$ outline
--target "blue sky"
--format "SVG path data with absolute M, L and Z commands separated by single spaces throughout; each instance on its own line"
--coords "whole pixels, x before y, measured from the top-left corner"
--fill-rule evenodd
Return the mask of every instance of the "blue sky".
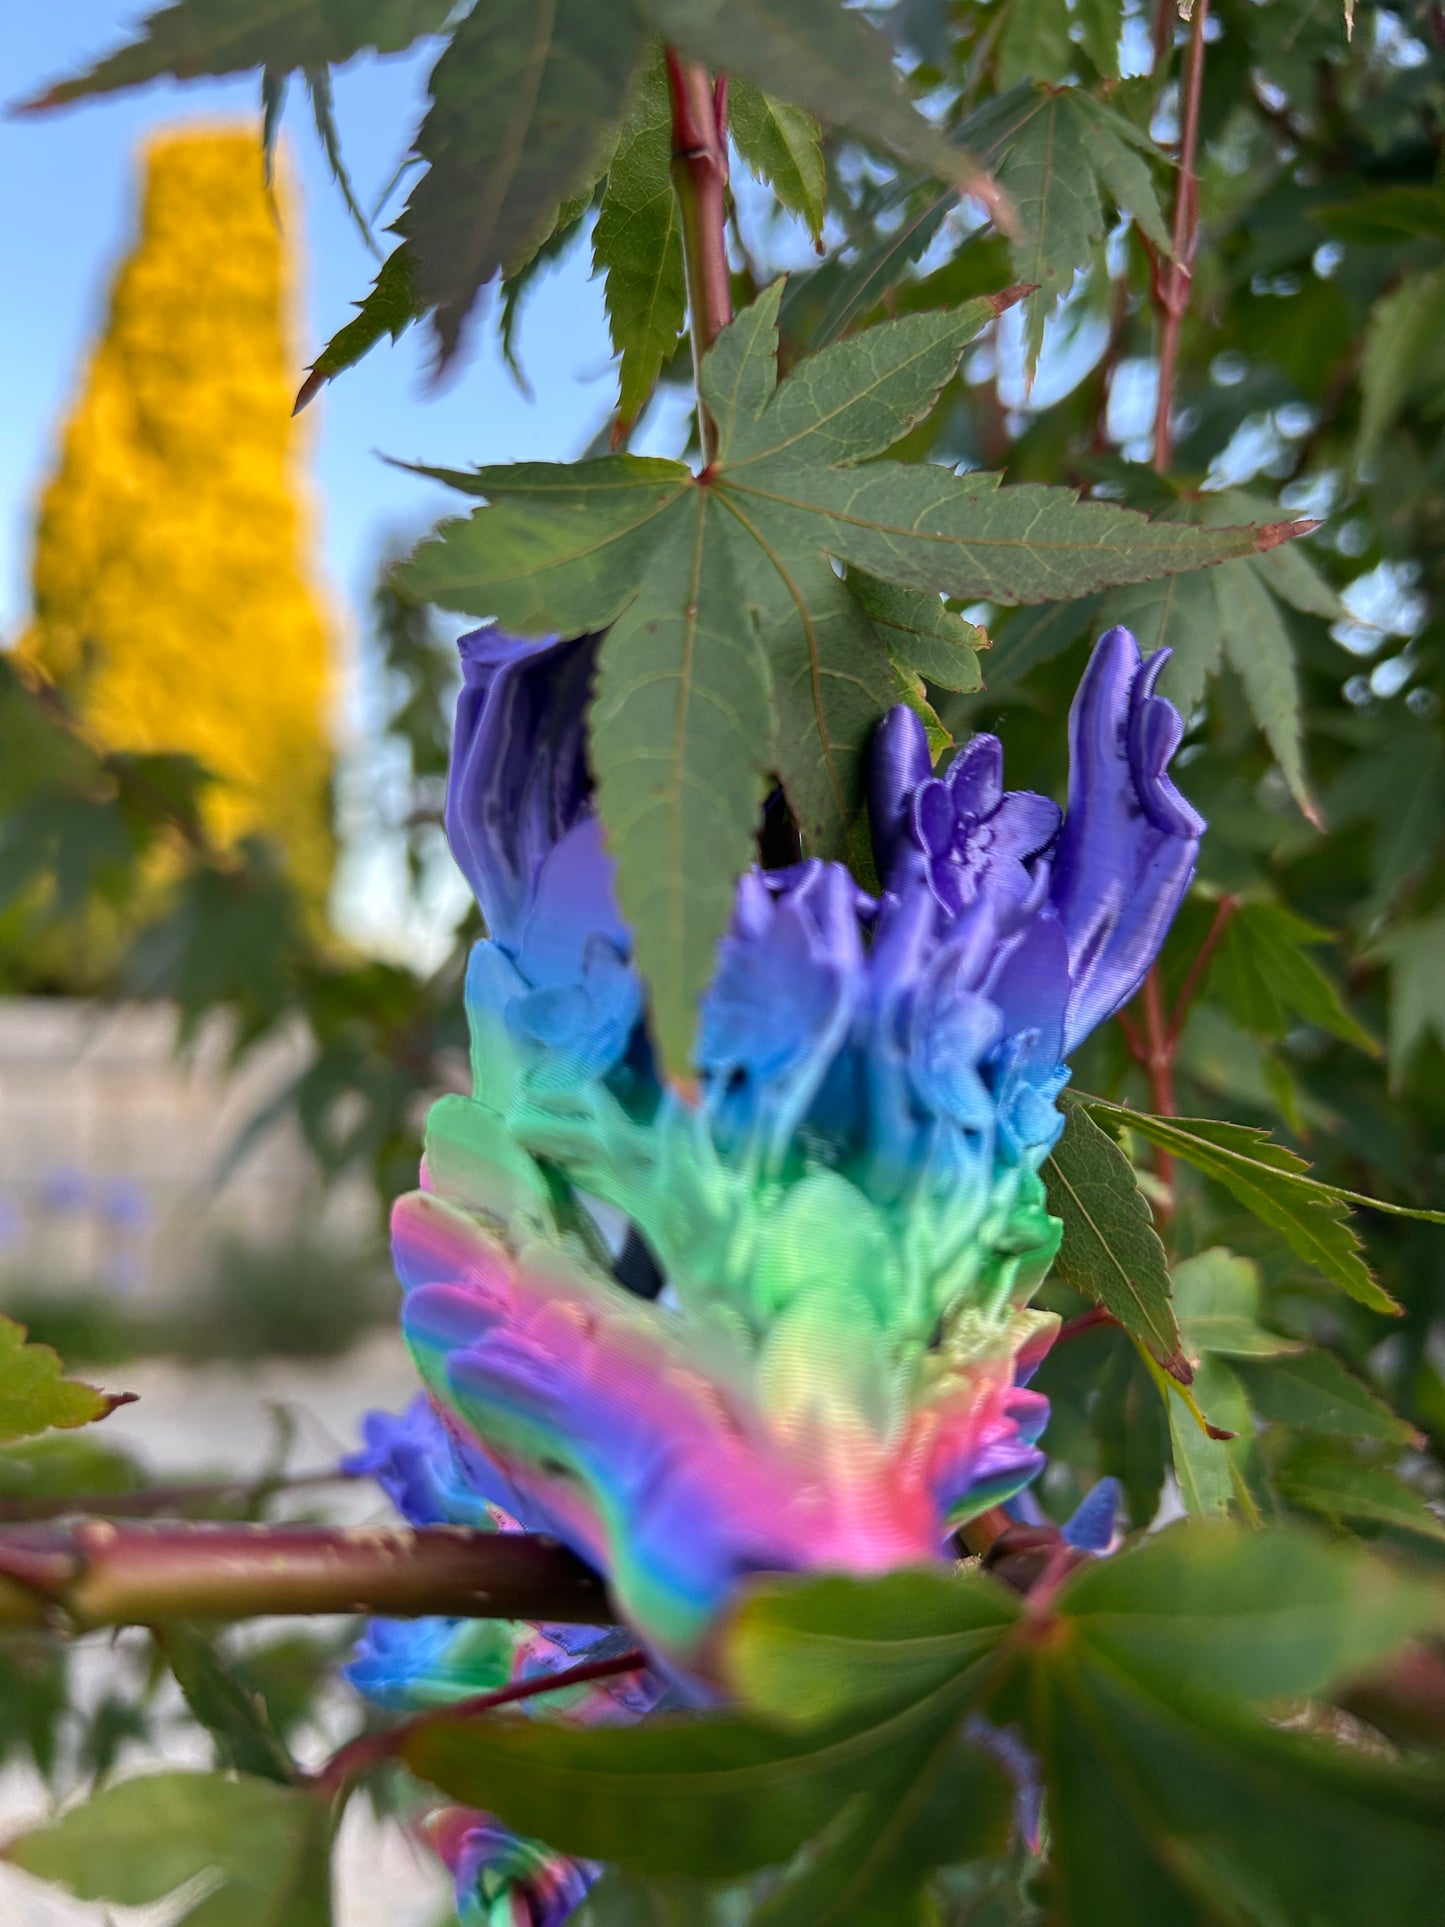
M 31 505 L 51 462 L 53 442 L 102 311 L 109 278 L 133 231 L 136 145 L 150 128 L 198 116 L 255 115 L 256 84 L 245 77 L 237 82 L 156 85 L 37 118 L 0 120 L 0 164 L 7 187 L 0 219 L 8 287 L 0 308 L 0 631 L 12 631 L 26 610 Z M 589 281 L 587 260 L 575 255 L 539 286 L 524 315 L 521 352 L 539 377 L 535 403 L 517 391 L 484 327 L 464 368 L 439 392 L 429 386 L 421 331 L 378 349 L 317 402 L 313 467 L 321 505 L 325 567 L 334 589 L 354 604 L 365 589 L 372 559 L 387 530 L 418 528 L 452 497 L 384 466 L 376 452 L 449 464 L 577 454 L 605 415 L 610 398 L 608 346 L 600 286 Z M 305 267 L 302 347 L 308 356 L 344 321 L 375 270 L 332 185 L 301 97 L 288 111 L 289 147 L 300 178 Z M 381 193 L 424 105 L 428 49 L 416 56 L 356 63 L 337 79 L 337 109 L 346 157 L 364 205 Z M 99 0 L 7 8 L 0 92 L 10 102 L 115 45 L 144 10 Z

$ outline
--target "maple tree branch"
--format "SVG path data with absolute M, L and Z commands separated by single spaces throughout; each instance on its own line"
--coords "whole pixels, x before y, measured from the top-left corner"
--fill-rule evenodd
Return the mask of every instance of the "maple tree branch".
M 1172 407 L 1181 332 L 1192 289 L 1192 272 L 1199 231 L 1198 180 L 1195 170 L 1202 91 L 1208 0 L 1194 0 L 1189 40 L 1181 83 L 1181 139 L 1172 236 L 1173 259 L 1155 264 L 1154 292 L 1161 319 L 1158 382 L 1153 438 L 1153 466 L 1161 475 L 1168 472 L 1172 451 Z
M 0 1530 L 0 1625 L 43 1626 L 59 1619 L 78 1631 L 185 1617 L 237 1619 L 271 1615 L 376 1613 L 398 1617 L 443 1616 L 611 1624 L 617 1619 L 600 1579 L 561 1545 L 540 1535 L 492 1533 L 456 1527 L 383 1526 L 351 1528 L 204 1522 L 128 1525 L 95 1518 Z
M 672 118 L 672 179 L 680 210 L 695 380 L 699 391 L 699 422 L 705 462 L 713 459 L 717 435 L 700 398 L 702 360 L 719 332 L 732 318 L 730 273 L 726 248 L 726 212 L 729 171 L 726 136 L 727 78 L 721 75 L 714 81 L 703 64 L 689 61 L 668 46 L 666 62 Z

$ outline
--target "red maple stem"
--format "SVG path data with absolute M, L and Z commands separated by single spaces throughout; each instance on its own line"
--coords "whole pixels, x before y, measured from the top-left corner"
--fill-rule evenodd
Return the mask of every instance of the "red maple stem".
M 550 1675 L 537 1675 L 489 1692 L 430 1710 L 393 1728 L 362 1735 L 338 1749 L 311 1779 L 312 1788 L 326 1796 L 333 1795 L 361 1774 L 400 1755 L 407 1742 L 419 1732 L 437 1724 L 479 1717 L 497 1708 L 647 1668 L 648 1655 L 635 1647 L 621 1654 L 577 1665 Z
M 1096 1305 L 1062 1324 L 1054 1340 L 1054 1346 L 1062 1345 L 1092 1330 L 1107 1327 L 1118 1327 L 1120 1320 L 1104 1306 Z
M 1124 1036 L 1130 1054 L 1140 1065 L 1144 1064 L 1146 1057 L 1146 1050 L 1141 1032 L 1127 1009 L 1121 1009 L 1115 1013 L 1115 1018 Z
M 1153 435 L 1153 466 L 1160 475 L 1168 472 L 1172 453 L 1172 411 L 1180 337 L 1192 290 L 1193 265 L 1199 230 L 1198 178 L 1195 170 L 1201 105 L 1208 0 L 1194 0 L 1189 41 L 1181 83 L 1181 139 L 1172 236 L 1173 260 L 1157 262 L 1154 280 L 1155 300 L 1160 312 L 1159 380 Z
M 1172 1033 L 1166 1024 L 1160 967 L 1157 963 L 1146 976 L 1142 991 L 1147 1047 L 1147 1068 L 1150 1076 L 1152 1100 L 1156 1114 L 1163 1118 L 1177 1115 L 1173 1082 L 1174 1047 Z
M 732 319 L 731 282 L 726 247 L 728 164 L 726 129 L 728 94 L 726 75 L 713 79 L 704 64 L 688 61 L 668 46 L 666 60 L 672 119 L 672 176 L 681 218 L 695 381 L 699 391 L 699 421 L 705 461 L 711 461 L 716 449 L 716 432 L 701 401 L 700 384 L 703 359 L 720 331 Z
M 1158 0 L 1153 22 L 1152 35 L 1152 57 L 1151 74 L 1156 78 L 1161 75 L 1172 46 L 1175 20 L 1177 16 L 1177 0 Z
M 1228 893 L 1220 900 L 1209 930 L 1190 966 L 1179 991 L 1169 1023 L 1167 1037 L 1171 1058 L 1175 1052 L 1189 1010 L 1205 978 L 1211 962 L 1228 925 L 1239 905 L 1239 897 Z
M 1168 1117 L 1177 1115 L 1173 1079 L 1174 1043 L 1165 1016 L 1160 966 L 1156 963 L 1145 978 L 1141 996 L 1144 1019 L 1145 1051 L 1142 1061 L 1150 1082 L 1152 1107 L 1157 1115 Z M 1160 1203 L 1158 1216 L 1166 1222 L 1173 1212 L 1174 1159 L 1167 1150 L 1156 1146 L 1155 1171 L 1166 1195 Z

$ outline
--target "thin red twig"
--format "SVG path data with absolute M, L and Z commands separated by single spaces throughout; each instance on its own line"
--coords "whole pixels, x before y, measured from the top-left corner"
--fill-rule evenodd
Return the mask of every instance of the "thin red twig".
M 1124 1036 L 1131 1056 L 1142 1066 L 1146 1063 L 1146 1049 L 1142 1035 L 1127 1010 L 1121 1009 L 1115 1013 L 1115 1018 Z
M 428 1711 L 391 1729 L 362 1735 L 338 1749 L 309 1782 L 318 1793 L 329 1796 L 362 1773 L 397 1756 L 416 1733 L 438 1723 L 470 1719 L 506 1705 L 522 1702 L 542 1695 L 644 1669 L 650 1661 L 644 1652 L 634 1647 L 621 1655 L 576 1665 L 561 1672 L 524 1679 L 495 1690 Z
M 725 130 L 728 101 L 726 76 L 713 80 L 704 65 L 684 59 L 674 48 L 665 49 L 672 122 L 672 175 L 681 218 L 695 380 L 699 388 L 700 427 L 705 459 L 711 461 L 716 438 L 700 399 L 701 367 L 706 352 L 732 316 L 730 272 L 726 249 L 728 158 Z
M 1160 968 L 1156 963 L 1145 979 L 1142 996 L 1148 1045 L 1147 1067 L 1150 1075 L 1152 1100 L 1156 1114 L 1162 1117 L 1177 1116 L 1173 1083 L 1173 1038 L 1165 1018 Z
M 1175 1053 L 1185 1020 L 1194 998 L 1203 982 L 1214 954 L 1234 913 L 1239 906 L 1239 898 L 1231 893 L 1220 899 L 1209 930 L 1190 966 L 1179 991 L 1169 1023 L 1166 1039 L 1171 1059 Z
M 1189 42 L 1181 84 L 1181 140 L 1172 237 L 1173 259 L 1156 265 L 1155 296 L 1161 315 L 1158 392 L 1153 437 L 1153 466 L 1161 475 L 1168 471 L 1172 450 L 1172 405 L 1181 330 L 1192 292 L 1192 273 L 1199 228 L 1198 180 L 1195 172 L 1202 91 L 1208 0 L 1194 0 Z
M 1174 25 L 1177 14 L 1177 0 L 1158 0 L 1153 23 L 1151 73 L 1156 78 L 1161 75 L 1172 46 Z
M 1146 976 L 1141 994 L 1145 1026 L 1146 1050 L 1143 1062 L 1149 1078 L 1153 1108 L 1157 1115 L 1167 1117 L 1176 1115 L 1173 1075 L 1174 1050 L 1165 1017 L 1160 972 L 1157 963 Z M 1174 1159 L 1163 1147 L 1156 1147 L 1155 1171 L 1171 1201 L 1174 1176 Z M 1159 1215 L 1166 1220 L 1172 1213 L 1172 1201 L 1161 1204 Z
M 1092 1330 L 1103 1327 L 1118 1326 L 1120 1322 L 1113 1313 L 1097 1304 L 1078 1316 L 1063 1323 L 1055 1336 L 1054 1346 L 1061 1345 Z

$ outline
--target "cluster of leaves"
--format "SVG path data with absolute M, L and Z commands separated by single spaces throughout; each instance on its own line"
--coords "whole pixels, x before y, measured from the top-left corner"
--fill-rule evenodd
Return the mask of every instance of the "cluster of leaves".
M 0 659 L 0 728 L 8 749 L 0 790 L 0 983 L 9 994 L 94 994 L 169 999 L 179 1011 L 181 1047 L 187 1047 L 207 1019 L 224 1022 L 235 1057 L 288 1026 L 304 1025 L 315 1049 L 303 1073 L 233 1147 L 232 1163 L 281 1115 L 295 1115 L 324 1172 L 369 1169 L 383 1198 L 414 1180 L 424 1093 L 453 1081 L 465 1045 L 459 986 L 471 927 L 459 930 L 453 951 L 430 973 L 355 955 L 318 922 L 272 844 L 258 836 L 226 850 L 209 839 L 197 806 L 207 774 L 188 757 L 118 751 L 86 733 L 61 695 L 35 675 Z M 379 612 L 386 667 L 398 689 L 396 733 L 419 779 L 444 766 L 453 670 L 430 626 L 411 610 L 398 622 L 384 597 Z
M 455 1795 L 619 1868 L 593 1899 L 593 1920 L 991 1922 L 1425 1921 L 1441 1878 L 1440 1735 L 1358 1695 L 1371 1725 L 1289 1733 L 1280 1720 L 1412 1634 L 1438 1633 L 1445 1453 L 1445 1270 L 1430 1205 L 1445 1124 L 1445 456 L 1441 456 L 1445 73 L 1434 9 L 1230 0 L 1198 1 L 1200 237 L 1173 379 L 1173 466 L 1154 472 L 1137 408 L 1157 365 L 1157 288 L 1173 269 L 1185 25 L 1133 0 L 908 0 L 870 20 L 829 0 L 478 0 L 468 9 L 432 1 L 180 0 L 50 104 L 169 73 L 302 72 L 440 36 L 401 240 L 307 389 L 427 316 L 445 361 L 490 281 L 505 341 L 530 282 L 569 248 L 588 249 L 604 277 L 620 385 L 610 454 L 444 477 L 485 505 L 436 532 L 385 589 L 381 631 L 416 789 L 415 836 L 434 830 L 448 685 L 421 600 L 534 633 L 608 626 L 591 737 L 601 799 L 666 1052 L 678 1064 L 765 788 L 780 781 L 804 848 L 857 860 L 859 750 L 881 708 L 913 702 L 939 744 L 985 726 L 1004 738 L 1011 785 L 1062 793 L 1064 718 L 1089 640 L 1114 621 L 1175 652 L 1164 682 L 1189 722 L 1179 778 L 1210 821 L 1198 879 L 1142 1006 L 1085 1047 L 1048 1184 L 1066 1239 L 1046 1300 L 1069 1324 L 1037 1380 L 1053 1405 L 1041 1502 L 1060 1521 L 1102 1476 L 1118 1478 L 1134 1529 L 1177 1502 L 1192 1521 L 1018 1604 L 983 1576 L 779 1588 L 745 1605 L 728 1647 L 738 1706 L 725 1716 L 619 1734 L 435 1723 L 406 1746 L 411 1766 Z M 12 982 L 56 982 L 55 918 L 142 921 L 124 981 L 234 1015 L 243 1039 L 300 1014 L 319 1052 L 294 1101 L 330 1164 L 369 1154 L 385 1194 L 409 1182 L 415 1111 L 458 1043 L 459 948 L 434 978 L 348 958 L 302 922 L 260 848 L 220 862 L 194 833 L 194 770 L 91 745 L 11 677 L 0 691 L 20 749 L 0 779 L 0 861 Z M 234 1746 L 217 1757 L 244 1777 L 167 1776 L 114 1790 L 14 1850 L 24 1864 L 101 1898 L 147 1900 L 209 1873 L 198 1920 L 326 1919 L 316 1797 Z M 729 75 L 735 154 L 825 252 L 781 283 L 766 221 L 733 238 L 737 319 L 704 363 L 701 401 L 715 443 L 701 472 L 625 451 L 657 383 L 682 380 L 686 280 L 658 35 Z M 999 1778 L 999 1755 L 1038 1762 L 1049 1851 L 1042 1863 L 1007 1846 L 1018 1790 Z M 1435 1763 L 1374 1758 L 1429 1739 Z
M 193 1885 L 193 1904 L 182 1917 L 203 1927 L 324 1927 L 330 1919 L 330 1858 L 335 1819 L 326 1802 L 306 1791 L 291 1751 L 290 1737 L 310 1724 L 337 1653 L 335 1640 L 290 1636 L 223 1650 L 187 1622 L 175 1621 L 122 1649 L 129 1696 L 109 1695 L 85 1726 L 66 1718 L 65 1659 L 52 1645 L 7 1654 L 7 1671 L 30 1683 L 25 1700 L 7 1706 L 2 1738 L 13 1743 L 26 1717 L 25 1749 L 48 1778 L 88 1788 L 89 1796 L 58 1829 L 25 1836 L 8 1849 L 13 1864 L 64 1884 L 81 1896 L 138 1905 Z M 113 1778 L 123 1748 L 160 1744 L 181 1713 L 211 1737 L 215 1770 Z
M 150 1630 L 110 1635 L 104 1690 L 97 1696 L 78 1643 L 59 1626 L 7 1627 L 0 1653 L 0 1766 L 31 1768 L 58 1797 L 81 1796 L 105 1813 L 106 1788 L 137 1757 L 166 1751 L 178 1729 L 197 1723 L 212 1736 L 217 1774 L 238 1772 L 293 1786 L 301 1780 L 292 1755 L 296 1742 L 319 1731 L 339 1659 L 351 1645 L 351 1630 L 267 1629 L 259 1638 L 209 1633 L 177 1618 Z M 295 1427 L 279 1411 L 266 1465 L 246 1480 L 192 1476 L 183 1487 L 157 1488 L 130 1452 L 88 1429 L 124 1401 L 63 1377 L 55 1352 L 26 1342 L 20 1327 L 0 1319 L 0 1526 L 24 1543 L 28 1526 L 78 1511 L 262 1523 L 271 1516 L 277 1497 L 309 1482 L 288 1472 Z M 278 1897 L 298 1878 L 284 1853 L 277 1863 L 255 1864 L 255 1835 L 267 1825 L 265 1796 L 228 1800 L 229 1781 L 191 1775 L 175 1793 L 168 1823 L 156 1807 L 162 1784 L 151 1780 L 137 1805 L 137 1842 L 152 1871 L 103 1889 L 116 1901 L 149 1879 L 158 1895 L 211 1866 L 194 1835 L 216 1811 L 240 1821 L 234 1844 L 239 1890 L 256 1904 L 274 1883 Z M 199 1913 L 201 1920 L 314 1922 L 325 1918 L 327 1825 L 318 1820 L 320 1846 L 312 1891 L 323 1903 L 322 1913 Z M 97 1881 L 115 1876 L 98 1846 Z M 167 1823 L 175 1830 L 167 1853 L 156 1849 Z M 277 1851 L 287 1829 L 278 1822 Z M 144 1831 L 148 1811 L 157 1830 Z
M 401 1757 L 430 1784 L 567 1850 L 614 1864 L 586 1911 L 591 1923 L 754 1920 L 770 1927 L 1061 1919 L 1083 1924 L 1309 1919 L 1333 1927 L 1380 1918 L 1424 1922 L 1445 1867 L 1445 1780 L 1424 1764 L 1282 1728 L 1281 1715 L 1378 1663 L 1405 1639 L 1441 1629 L 1441 1590 L 1352 1547 L 1281 1530 L 1249 1536 L 1221 1526 L 1178 1529 L 1035 1593 L 1026 1606 L 993 1577 L 914 1570 L 864 1582 L 831 1576 L 756 1589 L 731 1623 L 723 1657 L 734 1700 L 727 1712 L 656 1719 L 637 1730 L 578 1730 L 544 1722 L 430 1715 L 402 1737 Z M 194 1716 L 214 1737 L 218 1772 L 145 1775 L 116 1785 L 9 1846 L 9 1860 L 84 1897 L 139 1904 L 206 1877 L 188 1920 L 211 1927 L 324 1927 L 330 1918 L 327 1859 L 335 1814 L 327 1781 L 306 1782 L 255 1697 L 192 1631 L 173 1629 L 160 1642 Z M 1022 1877 L 1009 1841 L 1037 1830 L 1043 1811 L 1051 1834 L 1046 1873 Z M 986 1882 L 939 1871 L 981 1861 L 994 1867 Z

